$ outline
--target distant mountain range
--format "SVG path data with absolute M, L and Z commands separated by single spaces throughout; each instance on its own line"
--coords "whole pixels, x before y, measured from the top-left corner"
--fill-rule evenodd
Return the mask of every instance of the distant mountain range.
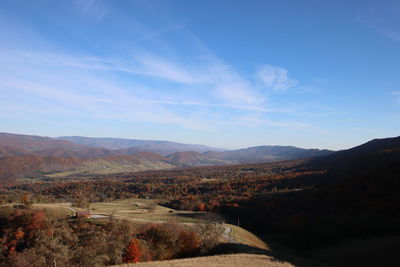
M 172 153 L 177 152 L 193 151 L 201 153 L 208 151 L 223 151 L 223 149 L 218 149 L 203 145 L 198 145 L 178 143 L 169 141 L 141 140 L 130 139 L 114 138 L 95 138 L 75 136 L 67 136 L 63 137 L 54 138 L 58 140 L 68 141 L 75 144 L 88 146 L 89 147 L 104 148 L 114 150 L 133 149 L 134 152 L 142 151 L 151 152 L 157 153 L 163 155 L 168 155 Z
M 330 150 L 306 149 L 288 146 L 263 146 L 227 151 L 202 145 L 195 145 L 164 141 L 141 140 L 110 138 L 66 137 L 55 138 L 27 135 L 4 133 L 0 133 L 0 177 L 2 171 L 10 176 L 25 176 L 29 173 L 33 173 L 35 177 L 40 174 L 50 175 L 58 172 L 58 176 L 77 174 L 105 174 L 138 171 L 154 169 L 166 169 L 189 166 L 211 166 L 244 163 L 252 163 L 267 162 L 323 156 L 334 153 Z M 22 165 L 25 167 L 17 167 Z
M 63 149 L 71 151 L 78 151 L 86 148 L 87 147 L 78 144 L 72 143 L 68 141 L 58 140 L 48 137 L 37 136 L 31 135 L 13 134 L 9 133 L 0 133 L 0 147 L 5 147 L 16 150 L 16 152 L 20 150 L 22 154 L 23 153 L 35 152 L 36 151 L 52 149 Z

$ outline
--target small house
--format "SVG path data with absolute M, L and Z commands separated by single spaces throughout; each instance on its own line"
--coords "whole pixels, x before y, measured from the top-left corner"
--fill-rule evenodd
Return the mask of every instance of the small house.
M 79 211 L 77 212 L 76 213 L 76 218 L 90 218 L 90 211 Z

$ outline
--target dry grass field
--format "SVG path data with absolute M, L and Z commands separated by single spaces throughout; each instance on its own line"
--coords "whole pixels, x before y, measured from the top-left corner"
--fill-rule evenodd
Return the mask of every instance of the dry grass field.
M 159 223 L 171 221 L 175 221 L 179 223 L 183 223 L 188 226 L 195 227 L 195 223 L 201 223 L 206 212 L 180 211 L 175 210 L 162 206 L 156 204 L 156 200 L 150 199 L 125 199 L 108 202 L 103 202 L 91 203 L 89 208 L 91 213 L 100 215 L 113 216 L 117 218 L 122 218 L 140 222 L 146 222 Z M 245 229 L 229 224 L 225 224 L 221 229 L 221 234 L 228 227 L 230 230 L 227 237 L 221 236 L 221 242 L 234 241 L 238 243 L 263 249 L 269 249 L 267 244 L 255 235 Z M 80 211 L 85 210 L 77 207 L 72 207 L 71 203 L 39 203 L 33 205 L 34 208 L 47 210 L 48 213 L 54 216 L 64 217 L 74 215 L 74 210 Z
M 35 204 L 31 204 L 31 208 L 37 210 L 44 210 L 49 218 L 63 218 L 76 215 L 74 210 L 70 208 L 72 204 L 68 203 L 37 203 Z
M 239 243 L 259 248 L 263 249 L 270 250 L 269 246 L 262 240 L 258 237 L 252 233 L 240 227 L 232 225 L 228 225 L 232 230 L 230 234 L 231 237 Z
M 76 167 L 69 171 L 65 171 L 57 172 L 46 175 L 48 177 L 54 178 L 58 178 L 65 177 L 70 175 L 89 174 L 99 174 L 103 175 L 119 173 L 128 172 L 138 172 L 148 170 L 159 170 L 170 169 L 176 167 L 176 166 L 166 163 L 160 162 L 156 162 L 144 161 L 139 164 L 130 162 L 121 162 L 109 160 L 101 159 L 93 159 L 95 160 L 86 161 L 81 165 Z
M 126 199 L 124 200 L 120 200 L 109 202 L 105 202 L 91 203 L 90 206 L 91 213 L 95 214 L 114 215 L 112 216 L 140 221 L 161 222 L 174 221 L 188 225 L 193 227 L 197 223 L 202 223 L 202 217 L 206 212 L 182 211 L 175 210 L 155 204 L 155 200 L 147 199 Z M 228 234 L 230 238 L 239 243 L 263 249 L 269 249 L 268 245 L 254 234 L 240 227 L 229 224 L 224 224 L 224 227 L 228 227 L 232 230 Z M 222 239 L 222 243 L 228 241 Z M 152 211 L 149 210 L 150 207 L 153 207 Z
M 278 261 L 274 258 L 266 255 L 246 254 L 233 254 L 231 255 L 223 255 L 203 257 L 191 258 L 174 260 L 164 261 L 148 262 L 144 263 L 128 264 L 118 265 L 118 267 L 141 267 L 139 266 L 148 267 L 190 267 L 194 266 L 211 267 L 220 267 L 224 266 L 241 267 L 290 267 L 295 266 L 288 262 Z
M 200 212 L 186 211 L 178 211 L 162 206 L 156 204 L 156 200 L 148 199 L 126 199 L 122 200 L 118 200 L 110 202 L 99 202 L 90 204 L 90 209 L 91 213 L 96 214 L 112 215 L 116 217 L 125 218 L 138 221 L 165 222 L 173 220 L 182 223 L 197 223 L 201 221 L 201 217 L 204 213 Z
M 202 217 L 207 212 L 179 211 L 164 207 L 156 204 L 156 200 L 150 199 L 125 199 L 123 200 L 119 200 L 108 202 L 101 202 L 91 203 L 89 207 L 91 214 L 96 214 L 109 216 L 113 216 L 117 218 L 122 218 L 136 221 L 160 223 L 170 221 L 174 221 L 187 224 L 198 223 L 202 221 Z M 65 216 L 75 214 L 74 210 L 78 211 L 82 211 L 86 209 L 71 206 L 71 203 L 38 203 L 31 206 L 38 209 L 45 209 L 53 213 L 58 213 Z
M 213 267 L 222 266 L 264 266 L 268 267 L 293 266 L 290 262 L 308 263 L 304 266 L 323 266 L 319 264 L 311 264 L 303 259 L 295 257 L 290 257 L 291 253 L 283 253 L 276 254 L 276 251 L 271 250 L 269 245 L 252 233 L 244 229 L 237 226 L 224 223 L 221 227 L 221 236 L 220 243 L 230 242 L 234 249 L 228 253 L 240 253 L 238 254 L 223 255 L 166 261 L 135 264 L 134 266 L 209 266 Z M 111 215 L 117 218 L 133 220 L 139 223 L 160 223 L 170 221 L 176 221 L 184 224 L 188 227 L 196 227 L 196 223 L 201 223 L 203 220 L 201 216 L 205 212 L 179 211 L 174 210 L 155 204 L 157 200 L 149 199 L 125 199 L 108 202 L 91 203 L 89 208 L 92 214 L 101 215 Z M 73 215 L 75 210 L 80 211 L 84 209 L 72 207 L 71 203 L 41 203 L 32 205 L 32 207 L 38 209 L 44 209 L 53 216 L 64 217 Z M 105 219 L 92 219 L 100 222 Z M 132 266 L 130 265 L 119 265 L 122 266 Z M 277 255 L 277 258 L 272 257 Z M 281 261 L 277 260 L 278 257 Z

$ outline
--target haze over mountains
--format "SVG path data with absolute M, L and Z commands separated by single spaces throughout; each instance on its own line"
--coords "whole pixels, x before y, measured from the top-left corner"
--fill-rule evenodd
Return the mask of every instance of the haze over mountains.
M 135 148 L 137 151 L 141 151 L 154 152 L 163 155 L 167 155 L 176 152 L 193 151 L 202 153 L 208 151 L 223 151 L 223 149 L 219 149 L 210 147 L 203 145 L 199 145 L 185 144 L 168 141 L 140 140 L 131 139 L 113 138 L 95 138 L 75 136 L 66 136 L 64 137 L 59 137 L 54 139 L 60 140 L 69 141 L 73 143 L 87 146 L 91 147 L 104 148 L 112 150 L 127 149 L 131 149 Z
M 229 151 L 210 147 L 203 145 L 197 145 L 185 144 L 167 141 L 139 140 L 128 139 L 110 138 L 68 137 L 61 137 L 55 138 L 7 133 L 0 133 L 0 156 L 29 156 L 33 155 L 40 156 L 68 158 L 93 158 L 111 156 L 120 156 L 135 155 L 141 152 L 146 152 L 155 153 L 170 159 L 174 159 L 183 163 L 187 158 L 191 158 L 190 165 L 195 164 L 194 159 L 197 158 L 201 161 L 206 161 L 209 159 L 215 160 L 216 162 L 229 161 L 225 163 L 272 161 L 292 159 L 325 155 L 332 153 L 332 151 L 315 149 L 305 149 L 288 146 L 261 146 Z
M 18 165 L 17 172 L 22 173 L 49 173 L 62 172 L 66 175 L 82 173 L 107 174 L 111 173 L 139 171 L 153 169 L 167 169 L 177 167 L 192 166 L 221 165 L 241 163 L 247 163 L 268 162 L 329 155 L 333 152 L 328 150 L 307 149 L 285 146 L 263 146 L 227 151 L 202 145 L 192 145 L 166 141 L 138 140 L 111 138 L 65 137 L 55 138 L 7 133 L 0 133 L 0 166 L 6 174 L 11 175 L 10 166 Z

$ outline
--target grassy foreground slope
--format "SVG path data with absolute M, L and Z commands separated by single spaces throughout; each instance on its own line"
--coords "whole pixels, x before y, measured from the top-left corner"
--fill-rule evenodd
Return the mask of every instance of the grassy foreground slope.
M 118 200 L 107 202 L 99 202 L 91 203 L 89 209 L 91 214 L 95 214 L 107 216 L 114 216 L 115 218 L 126 219 L 138 222 L 149 223 L 161 223 L 174 221 L 195 228 L 197 223 L 203 223 L 203 217 L 207 212 L 200 212 L 181 210 L 176 210 L 155 204 L 155 200 L 149 199 L 136 199 L 133 198 L 129 199 Z M 230 224 L 224 223 L 221 227 L 221 232 L 225 230 L 227 234 L 221 236 L 221 242 L 232 242 L 260 249 L 269 250 L 268 245 L 262 240 L 252 233 L 240 227 Z M 79 211 L 86 210 L 78 207 L 72 207 L 71 203 L 36 203 L 31 206 L 36 209 L 44 209 L 55 216 L 65 217 L 69 215 L 74 215 L 74 210 Z
M 142 263 L 118 265 L 118 267 L 139 266 L 150 267 L 154 266 L 161 267 L 169 267 L 173 266 L 180 267 L 199 266 L 216 267 L 224 266 L 247 267 L 251 266 L 254 267 L 290 267 L 295 266 L 288 262 L 278 261 L 274 258 L 266 255 L 246 254 L 234 254 L 232 255 L 225 255 L 202 257 L 182 259 L 165 261 L 159 261 Z
M 153 199 L 139 199 L 131 198 L 129 199 L 118 200 L 107 202 L 99 202 L 91 203 L 89 209 L 92 214 L 98 214 L 108 216 L 112 215 L 116 218 L 126 219 L 141 222 L 148 222 L 159 223 L 173 221 L 186 224 L 195 227 L 195 224 L 203 222 L 203 216 L 208 212 L 199 212 L 183 210 L 176 210 L 159 205 L 156 205 Z M 228 235 L 230 239 L 238 243 L 262 249 L 269 249 L 268 245 L 254 234 L 240 227 L 229 224 L 224 224 L 224 227 L 229 227 Z M 64 215 L 64 217 L 68 215 L 74 215 L 74 210 L 81 211 L 86 210 L 81 208 L 71 206 L 71 203 L 38 203 L 33 204 L 33 208 L 41 209 L 45 209 L 54 214 Z M 221 241 L 225 242 L 228 240 L 223 240 Z

